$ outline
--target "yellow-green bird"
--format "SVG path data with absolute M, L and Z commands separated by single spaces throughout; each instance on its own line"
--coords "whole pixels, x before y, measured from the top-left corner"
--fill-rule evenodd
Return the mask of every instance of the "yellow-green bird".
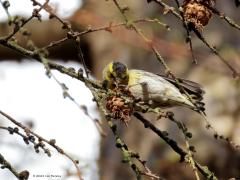
M 113 89 L 116 84 L 126 85 L 131 93 L 136 99 L 140 99 L 151 107 L 154 108 L 159 107 L 161 108 L 177 106 L 185 106 L 200 113 L 200 112 L 204 112 L 204 104 L 202 101 L 204 92 L 199 84 L 191 81 L 178 78 L 178 83 L 173 79 L 163 76 L 141 70 L 132 69 L 128 69 L 126 65 L 120 62 L 111 62 L 104 68 L 103 73 L 103 86 L 107 88 Z M 185 93 L 181 93 L 180 89 L 188 93 L 188 95 Z M 180 83 L 181 89 L 179 86 Z

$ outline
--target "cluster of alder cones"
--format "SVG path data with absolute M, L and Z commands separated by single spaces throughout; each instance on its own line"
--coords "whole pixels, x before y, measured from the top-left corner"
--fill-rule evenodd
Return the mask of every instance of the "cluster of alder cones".
M 197 30 L 202 31 L 204 26 L 206 26 L 212 16 L 212 10 L 210 10 L 214 7 L 215 3 L 216 0 L 185 0 L 182 5 L 184 18 L 188 25 L 193 25 Z
M 133 111 L 133 107 L 128 103 L 124 100 L 126 99 L 121 98 L 122 95 L 126 95 L 128 97 L 132 97 L 130 92 L 128 89 L 124 88 L 125 89 L 120 88 L 116 88 L 112 91 L 115 92 L 115 95 L 114 95 L 107 97 L 106 102 L 106 107 L 107 109 L 111 114 L 113 118 L 121 121 L 127 126 L 131 118 L 130 117 Z

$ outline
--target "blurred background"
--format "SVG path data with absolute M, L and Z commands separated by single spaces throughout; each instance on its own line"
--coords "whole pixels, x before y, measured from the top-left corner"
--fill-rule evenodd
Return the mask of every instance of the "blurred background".
M 170 13 L 163 15 L 163 9 L 154 2 L 148 4 L 147 1 L 123 0 L 119 3 L 128 7 L 127 15 L 133 20 L 148 18 L 156 18 L 170 26 L 170 31 L 158 24 L 146 22 L 137 24 L 143 31 L 145 35 L 154 40 L 159 51 L 166 61 L 172 71 L 176 76 L 198 82 L 203 86 L 206 93 L 204 98 L 207 116 L 219 134 L 229 137 L 236 143 L 240 145 L 240 81 L 232 78 L 230 70 L 197 38 L 192 35 L 194 53 L 198 61 L 197 65 L 192 63 L 192 59 L 188 44 L 185 43 L 186 33 L 181 22 Z M 155 55 L 135 32 L 124 27 L 114 28 L 112 32 L 102 31 L 86 34 L 81 39 L 81 44 L 86 62 L 94 78 L 101 80 L 102 70 L 107 63 L 114 60 L 126 63 L 131 68 L 141 69 L 155 73 L 164 73 L 163 67 L 156 59 Z M 185 123 L 193 136 L 190 142 L 196 149 L 194 156 L 200 163 L 206 165 L 221 179 L 240 178 L 240 153 L 225 142 L 214 139 L 212 131 L 206 130 L 204 120 L 196 113 L 184 108 L 173 108 L 176 119 Z M 169 180 L 190 180 L 195 178 L 191 167 L 184 163 L 179 163 L 179 156 L 157 137 L 133 118 L 127 128 L 122 124 L 120 130 L 121 136 L 129 147 L 140 154 L 152 171 Z M 56 12 L 63 18 L 70 21 L 75 30 L 81 31 L 89 27 L 101 27 L 113 22 L 123 22 L 122 16 L 111 1 L 82 0 L 68 1 L 63 0 L 54 2 L 52 7 L 56 7 Z M 90 135 L 94 134 L 95 140 L 87 138 L 86 133 L 84 140 L 88 142 L 97 142 L 93 145 L 89 146 L 89 150 L 99 148 L 99 152 L 94 152 L 90 155 L 84 155 L 84 157 L 92 157 L 98 163 L 98 168 L 92 169 L 91 173 L 97 175 L 88 178 L 93 179 L 111 180 L 136 179 L 129 167 L 121 163 L 121 153 L 116 149 L 113 137 L 108 127 L 104 126 L 107 136 L 101 139 L 94 125 L 87 128 L 92 129 Z M 240 72 L 240 40 L 240 32 L 214 14 L 208 25 L 204 28 L 203 33 L 210 44 L 214 45 L 222 56 Z M 65 37 L 66 32 L 61 29 L 61 25 L 54 19 L 49 20 L 47 14 L 42 14 L 45 18 L 42 23 L 36 20 L 31 21 L 26 27 L 31 33 L 30 39 L 39 47 L 43 47 L 51 42 Z M 49 84 L 50 80 L 44 74 L 43 68 L 35 69 L 25 62 L 23 57 L 13 51 L 1 46 L 0 51 L 1 67 L 0 77 L 4 78 L 9 68 L 23 70 L 23 66 L 29 66 L 29 73 L 39 71 L 39 76 L 46 79 Z M 80 64 L 74 43 L 70 40 L 60 45 L 49 49 L 49 58 L 77 68 Z M 176 125 L 164 119 L 157 121 L 153 115 L 146 116 L 158 127 L 169 132 L 171 137 L 177 140 L 181 147 L 185 148 L 184 138 Z M 239 23 L 240 16 L 239 9 L 235 6 L 233 1 L 217 0 L 216 8 Z M 21 0 L 21 6 L 23 10 L 13 11 L 14 7 L 21 7 L 14 1 L 10 1 L 10 12 L 20 15 L 28 17 L 31 13 L 31 2 Z M 3 9 L 0 10 L 2 19 L 0 26 L 0 36 L 6 35 L 10 30 Z M 25 102 L 31 97 L 24 95 L 24 100 L 19 100 L 24 109 L 20 112 L 28 117 L 29 110 Z M 51 85 L 43 84 L 35 92 L 35 96 L 46 96 L 42 93 L 44 89 L 51 90 Z M 87 104 L 82 99 L 87 92 L 81 89 L 73 97 L 78 98 L 79 104 Z M 27 47 L 27 39 L 19 35 L 18 42 L 22 45 Z M 18 87 L 24 87 L 28 89 L 35 86 L 36 81 L 25 85 L 20 83 Z M 7 105 L 9 98 L 0 105 L 9 113 L 11 107 Z M 77 148 L 82 149 L 83 145 L 79 134 L 79 140 L 73 139 L 74 142 L 78 141 Z M 91 115 L 99 118 L 93 102 Z M 15 84 L 20 81 L 13 77 L 9 83 Z M 10 96 L 8 92 L 0 91 L 3 97 Z M 36 99 L 31 105 L 37 108 L 38 100 Z M 169 5 L 176 6 L 173 1 L 166 1 Z M 78 111 L 73 106 L 69 113 Z M 19 112 L 13 112 L 13 116 L 20 116 Z M 20 72 L 16 71 L 13 75 L 17 77 Z M 67 80 L 67 84 L 78 83 Z M 1 147 L 7 144 L 3 142 L 1 137 Z M 44 114 L 51 113 L 43 110 L 40 112 Z M 27 82 L 27 75 L 21 79 Z M 66 118 L 61 121 L 66 125 Z M 68 124 L 69 128 L 73 126 L 69 121 Z M 61 99 L 61 91 L 57 95 Z M 61 104 L 64 108 L 66 100 Z M 58 105 L 52 105 L 55 110 Z M 35 77 L 29 76 L 30 81 Z M 89 93 L 89 102 L 91 102 L 91 97 Z M 47 101 L 52 98 L 46 97 Z M 8 136 L 4 131 L 5 135 L 0 137 Z M 60 78 L 62 82 L 66 80 Z M 77 153 L 81 157 L 81 152 Z M 2 172 L 0 170 L 0 180 Z M 4 66 L 7 62 L 8 67 Z M 86 121 L 85 117 L 81 120 Z M 52 93 L 56 95 L 56 91 Z

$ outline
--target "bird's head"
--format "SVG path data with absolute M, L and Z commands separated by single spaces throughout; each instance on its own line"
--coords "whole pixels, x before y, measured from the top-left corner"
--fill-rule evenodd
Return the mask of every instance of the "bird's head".
M 128 69 L 126 65 L 122 63 L 118 62 L 111 62 L 104 68 L 103 75 L 103 79 L 105 83 L 107 82 L 110 87 L 114 84 L 116 84 L 127 85 L 128 81 L 128 75 L 129 77 L 128 70 Z

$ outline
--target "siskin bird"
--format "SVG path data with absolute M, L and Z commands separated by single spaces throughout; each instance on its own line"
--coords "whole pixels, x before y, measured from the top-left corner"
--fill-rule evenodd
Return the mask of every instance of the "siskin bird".
M 152 108 L 158 107 L 163 108 L 177 106 L 184 106 L 189 108 L 198 112 L 204 112 L 204 104 L 202 101 L 204 92 L 199 84 L 191 81 L 178 78 L 178 83 L 174 79 L 141 70 L 132 69 L 128 69 L 126 65 L 122 63 L 118 62 L 111 62 L 104 68 L 103 73 L 103 85 L 105 88 L 114 89 L 117 83 L 118 84 L 127 86 L 132 95 L 136 98 L 146 103 Z M 183 91 L 186 93 L 181 93 Z

